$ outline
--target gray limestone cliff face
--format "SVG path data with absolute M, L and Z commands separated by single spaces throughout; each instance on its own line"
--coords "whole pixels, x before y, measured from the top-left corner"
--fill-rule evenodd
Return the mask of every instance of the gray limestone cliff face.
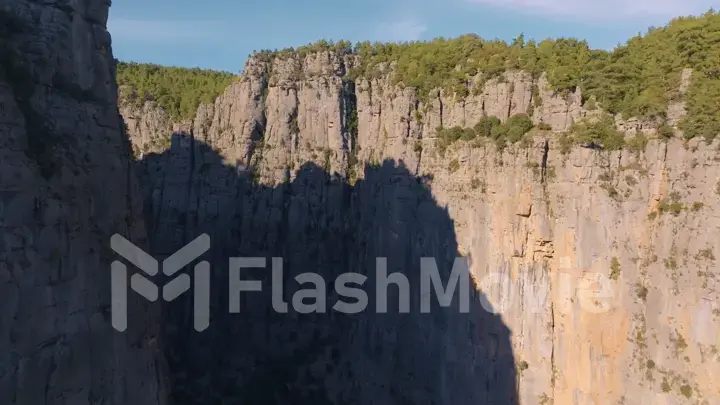
M 147 198 L 150 247 L 154 254 L 163 258 L 204 232 L 209 235 L 213 246 L 203 258 L 213 264 L 211 326 L 200 334 L 192 329 L 192 299 L 168 304 L 165 339 L 173 381 L 173 401 L 189 405 L 213 402 L 313 404 L 417 403 L 448 404 L 502 403 L 516 404 L 516 371 L 508 330 L 499 317 L 482 310 L 484 296 L 473 288 L 467 289 L 470 312 L 461 313 L 459 294 L 446 309 L 434 304 L 429 314 L 421 312 L 420 258 L 433 257 L 444 284 L 450 276 L 457 250 L 454 226 L 446 210 L 438 206 L 426 185 L 402 165 L 388 160 L 380 166 L 365 168 L 363 179 L 351 185 L 312 163 L 301 165 L 292 181 L 274 185 L 253 184 L 252 174 L 226 164 L 218 153 L 203 142 L 181 134 L 173 135 L 170 148 L 159 154 L 149 154 L 140 161 Z M 356 314 L 337 310 L 337 277 L 350 271 L 367 277 L 362 288 L 367 294 L 369 308 Z M 376 293 L 376 257 L 386 257 L 387 272 L 406 274 L 410 288 L 405 299 L 393 284 L 388 288 L 387 311 L 376 304 L 385 294 Z M 319 283 L 323 303 L 316 313 L 305 313 L 295 293 L 312 287 L 313 283 Z M 260 257 L 262 268 L 244 269 L 238 277 L 229 268 L 230 257 Z M 229 295 L 228 286 L 238 279 L 261 281 L 262 290 Z M 310 272 L 324 277 L 318 281 L 294 277 Z M 471 280 L 467 268 L 457 266 L 458 276 Z M 408 313 L 399 313 L 401 302 L 407 302 Z M 303 301 L 313 312 L 314 299 Z M 269 258 L 281 258 L 279 265 Z
M 483 116 L 496 116 L 502 120 L 519 113 L 529 113 L 535 122 L 548 124 L 556 131 L 566 131 L 574 122 L 589 114 L 582 106 L 580 90 L 566 95 L 557 94 L 550 89 L 544 75 L 536 79 L 523 72 L 510 72 L 481 86 L 470 85 L 470 96 L 462 100 L 439 90 L 423 104 L 413 88 L 397 88 L 387 76 L 370 80 L 346 81 L 343 77 L 356 61 L 352 55 L 339 55 L 332 52 L 309 54 L 303 59 L 290 58 L 267 61 L 252 58 L 248 61 L 243 75 L 220 96 L 214 104 L 200 106 L 194 119 L 186 122 L 172 123 L 163 111 L 150 102 L 139 108 L 129 105 L 120 107 L 138 154 L 161 150 L 168 145 L 170 131 L 183 131 L 223 151 L 223 155 L 229 162 L 246 167 L 253 165 L 261 171 L 257 174 L 265 180 L 279 182 L 285 179 L 287 169 L 311 161 L 331 171 L 346 174 L 358 163 L 382 161 L 385 152 L 388 157 L 403 159 L 411 168 L 417 165 L 422 147 L 433 145 L 437 126 L 472 126 Z M 264 164 L 254 164 L 254 159 L 262 159 Z
M 440 91 L 424 105 L 413 89 L 394 87 L 387 78 L 347 82 L 342 74 L 353 62 L 351 57 L 319 52 L 303 59 L 275 60 L 272 65 L 251 58 L 243 75 L 212 105 L 202 105 L 192 122 L 162 124 L 182 132 L 173 150 L 169 132 L 154 133 L 151 116 L 134 113 L 128 129 L 137 148 L 163 154 L 141 153 L 146 193 L 155 223 L 166 228 L 152 237 L 172 250 L 198 231 L 190 223 L 228 223 L 229 240 L 257 232 L 267 238 L 254 247 L 286 246 L 280 240 L 290 234 L 299 252 L 326 238 L 308 231 L 320 222 L 327 235 L 356 234 L 342 229 L 342 223 L 361 228 L 359 218 L 382 214 L 376 221 L 388 221 L 386 235 L 407 235 L 436 241 L 433 231 L 416 229 L 425 214 L 409 208 L 403 215 L 402 196 L 380 191 L 395 181 L 396 176 L 367 176 L 390 163 L 424 182 L 437 206 L 445 207 L 453 228 L 450 248 L 470 259 L 472 277 L 501 315 L 501 325 L 509 330 L 519 404 L 720 404 L 720 392 L 715 382 L 720 371 L 717 257 L 720 252 L 720 154 L 716 143 L 650 140 L 644 150 L 611 152 L 576 147 L 564 155 L 556 137 L 547 132 L 536 132 L 532 142 L 499 151 L 492 145 L 459 141 L 442 154 L 435 145 L 437 126 L 472 126 L 484 114 L 504 119 L 515 113 L 530 112 L 535 122 L 545 122 L 557 131 L 567 130 L 572 123 L 593 112 L 584 110 L 579 91 L 564 96 L 552 93 L 543 77 L 535 79 L 520 72 L 507 72 L 504 80 L 488 83 L 461 101 Z M 210 176 L 215 185 L 196 175 L 209 167 L 187 153 L 203 143 L 231 174 Z M 489 355 L 479 342 L 449 339 L 444 359 L 460 359 L 475 344 L 484 360 Z M 186 172 L 172 173 L 166 168 L 186 166 L 154 164 L 152 156 L 192 160 Z M 630 133 L 638 131 L 654 134 L 651 123 L 618 120 L 618 127 Z M 306 164 L 337 176 L 337 180 L 307 182 Z M 352 254 L 366 256 L 361 267 L 385 245 L 382 237 Z M 342 249 L 355 243 L 335 241 L 330 245 L 341 266 L 353 266 Z M 237 177 L 258 181 L 264 191 L 226 185 Z M 677 123 L 685 111 L 681 101 L 668 107 L 670 123 Z M 344 197 L 367 193 L 380 193 L 348 209 Z M 364 351 L 342 345 L 342 356 L 365 355 Z M 355 334 L 373 336 L 375 328 L 358 325 Z M 415 330 L 425 333 L 433 329 L 417 317 Z M 293 206 L 297 193 L 315 203 Z M 263 348 L 271 329 L 253 338 Z M 307 230 L 294 232 L 274 223 L 289 223 Z M 454 379 L 440 372 L 442 384 L 472 380 Z M 309 214 L 318 203 L 330 214 Z M 191 211 L 195 222 L 177 218 Z M 432 244 L 429 253 L 444 251 L 441 245 Z M 388 326 L 391 339 L 403 340 Z M 384 202 L 373 212 L 375 197 Z M 147 139 L 160 139 L 144 148 Z M 321 373 L 324 382 L 334 373 Z M 364 372 L 385 368 L 358 368 Z
M 116 257 L 110 249 L 110 236 L 117 232 L 143 246 L 145 237 L 138 183 L 132 169 L 131 149 L 118 112 L 110 36 L 105 27 L 110 2 L 85 0 L 40 2 L 19 0 L 1 0 L 0 5 L 0 213 L 0 403 L 16 405 L 53 404 L 164 404 L 158 371 L 162 364 L 157 339 L 157 319 L 152 311 L 130 296 L 128 332 L 120 333 L 111 328 L 110 263 Z

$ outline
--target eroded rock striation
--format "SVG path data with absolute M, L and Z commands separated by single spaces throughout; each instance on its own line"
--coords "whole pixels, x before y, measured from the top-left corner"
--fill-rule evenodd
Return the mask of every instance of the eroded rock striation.
M 494 145 L 459 141 L 442 152 L 436 145 L 437 127 L 471 126 L 486 114 L 505 120 L 511 115 L 528 112 L 534 122 L 545 122 L 558 133 L 588 114 L 579 91 L 562 96 L 549 89 L 543 77 L 535 79 L 521 72 L 506 72 L 504 82 L 491 81 L 461 100 L 443 92 L 423 103 L 413 89 L 394 86 L 388 77 L 348 81 L 343 74 L 354 63 L 351 56 L 322 51 L 301 58 L 249 59 L 244 74 L 211 105 L 202 105 L 190 122 L 172 122 L 150 103 L 142 107 L 120 106 L 141 164 L 155 243 L 171 252 L 202 229 L 224 230 L 229 253 L 255 251 L 299 256 L 300 263 L 337 263 L 340 268 L 367 269 L 369 258 L 379 252 L 409 257 L 421 251 L 411 246 L 427 246 L 432 255 L 452 248 L 470 259 L 472 276 L 500 313 L 503 326 L 509 330 L 519 404 L 711 404 L 720 401 L 716 380 L 720 367 L 716 337 L 720 329 L 717 283 L 720 159 L 715 142 L 652 139 L 640 148 L 611 151 L 576 146 L 566 151 L 559 137 L 548 131 L 536 132 L 531 141 L 498 150 Z M 448 318 L 435 325 L 413 318 L 414 334 L 429 334 L 444 342 L 444 360 L 421 366 L 399 360 L 401 375 L 410 369 L 440 368 L 420 381 L 432 381 L 435 403 L 455 403 L 440 386 L 456 389 L 464 384 L 489 384 L 467 398 L 481 398 L 493 389 L 492 381 L 468 371 L 454 375 L 473 377 L 455 379 L 449 376 L 468 363 L 466 347 L 477 346 L 482 359 L 495 358 L 488 346 L 446 331 L 466 321 Z M 418 204 L 416 191 L 384 194 L 386 187 L 405 191 L 410 178 L 420 179 L 453 224 L 452 243 L 443 245 L 434 230 L 422 228 L 427 215 Z M 357 395 L 393 399 L 388 388 L 371 388 L 386 369 L 362 344 L 329 344 L 345 357 L 367 357 L 368 365 L 350 361 L 352 371 L 369 377 Z M 384 323 L 361 317 L 346 321 L 355 326 L 333 342 L 363 335 L 367 342 L 416 342 L 412 337 L 401 337 L 397 322 Z M 277 329 L 256 330 L 243 339 L 243 346 L 264 348 L 241 361 L 241 354 L 229 356 L 225 368 L 248 367 L 269 356 Z M 338 374 L 331 370 L 314 373 L 324 387 L 343 387 L 323 397 L 336 404 L 350 388 L 328 382 Z M 616 123 L 622 131 L 655 134 L 652 124 L 629 120 Z M 682 101 L 669 106 L 670 123 L 676 123 L 685 111 Z M 416 353 L 411 345 L 396 353 L 401 358 L 419 355 L 424 342 Z M 325 319 L 301 330 L 333 330 Z M 393 249 L 392 240 L 408 240 L 406 249 Z M 227 175 L 208 175 L 215 165 L 227 171 Z M 396 382 L 403 393 L 413 392 L 411 384 Z M 312 181 L 308 166 L 324 174 Z M 610 297 L 588 297 L 596 288 Z M 409 264 L 395 256 L 398 270 Z M 313 257 L 314 249 L 333 257 Z M 243 377 L 227 386 L 254 380 Z M 344 239 L 357 234 L 368 241 Z M 198 152 L 199 144 L 208 146 L 204 154 Z M 403 176 L 391 175 L 400 166 Z M 343 381 L 356 381 L 344 374 Z

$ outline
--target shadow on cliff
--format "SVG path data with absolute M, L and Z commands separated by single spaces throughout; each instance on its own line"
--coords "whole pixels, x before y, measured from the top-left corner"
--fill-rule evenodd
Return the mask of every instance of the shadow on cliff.
M 363 179 L 353 185 L 313 164 L 304 164 L 293 179 L 271 187 L 254 183 L 252 174 L 228 164 L 209 146 L 183 134 L 174 134 L 170 148 L 162 154 L 150 154 L 137 163 L 146 198 L 145 211 L 151 249 L 157 258 L 169 255 L 204 232 L 211 237 L 211 249 L 202 257 L 211 263 L 211 317 L 209 329 L 199 333 L 193 329 L 192 293 L 165 304 L 163 325 L 166 356 L 170 370 L 171 404 L 476 404 L 516 405 L 516 369 L 509 331 L 499 317 L 483 309 L 484 295 L 469 284 L 470 311 L 463 314 L 459 309 L 461 292 L 457 290 L 450 306 L 440 307 L 436 291 L 431 291 L 431 312 L 421 313 L 420 258 L 434 257 L 445 287 L 458 254 L 454 226 L 446 209 L 438 206 L 425 182 L 411 174 L 402 164 L 387 160 L 377 167 L 365 167 Z M 229 257 L 266 257 L 266 269 L 243 269 L 242 279 L 261 281 L 263 290 L 240 292 L 240 313 L 229 313 Z M 346 303 L 359 302 L 348 293 L 340 297 L 334 283 L 338 274 L 355 271 L 368 277 L 363 285 L 347 284 L 367 292 L 369 305 L 365 311 L 349 315 L 332 308 L 340 300 Z M 409 281 L 410 293 L 403 297 L 396 283 L 387 288 L 388 313 L 377 313 L 376 257 L 387 257 L 387 273 L 403 273 Z M 326 312 L 301 314 L 293 308 L 294 292 L 326 288 Z M 298 283 L 294 277 L 307 271 L 322 274 L 325 284 Z M 272 257 L 282 258 L 282 287 L 271 279 Z M 275 312 L 273 301 L 288 303 L 288 313 Z M 398 311 L 407 298 L 409 314 Z M 315 298 L 305 298 L 302 304 L 318 303 Z M 283 292 L 273 299 L 272 289 Z

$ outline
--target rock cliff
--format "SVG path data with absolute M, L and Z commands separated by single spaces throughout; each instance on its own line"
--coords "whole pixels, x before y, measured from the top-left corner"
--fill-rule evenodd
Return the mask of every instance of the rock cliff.
M 207 402 L 317 404 L 409 403 L 458 404 L 489 403 L 516 404 L 516 369 L 507 328 L 498 316 L 482 310 L 484 294 L 470 288 L 470 312 L 459 311 L 459 293 L 448 308 L 433 306 L 430 313 L 421 312 L 420 258 L 434 257 L 444 284 L 453 268 L 457 245 L 454 226 L 446 210 L 438 206 L 427 187 L 401 164 L 391 161 L 365 169 L 363 179 L 351 185 L 311 162 L 300 166 L 293 180 L 277 185 L 254 184 L 252 174 L 227 165 L 216 151 L 194 138 L 177 133 L 164 153 L 146 155 L 140 163 L 148 202 L 147 220 L 152 252 L 160 257 L 168 255 L 200 234 L 207 233 L 213 244 L 206 257 L 213 267 L 211 326 L 200 334 L 192 329 L 191 299 L 168 305 L 164 336 L 173 382 L 173 401 L 186 404 L 203 404 Z M 262 281 L 262 291 L 243 292 L 238 300 L 238 313 L 229 313 L 229 257 L 267 257 L 262 269 L 245 270 L 241 279 Z M 338 312 L 336 278 L 349 271 L 365 275 L 368 309 L 352 314 Z M 324 277 L 318 282 L 328 300 L 316 313 L 299 312 L 296 292 L 312 281 L 294 278 L 309 271 Z M 389 286 L 386 312 L 376 313 L 385 294 L 376 291 L 376 257 L 386 257 L 387 272 L 407 275 L 409 291 L 405 294 Z M 275 278 L 276 264 L 273 258 L 281 258 L 281 274 Z M 469 278 L 468 270 L 458 266 L 459 276 Z M 283 314 L 280 298 L 286 302 L 288 313 Z M 406 302 L 409 313 L 399 313 L 404 304 L 398 302 Z
M 85 0 L 54 1 L 1 0 L 0 5 L 0 401 L 4 404 L 165 404 L 158 372 L 163 365 L 159 347 L 156 312 L 130 297 L 128 305 L 130 323 L 127 334 L 114 331 L 110 323 L 110 264 L 115 255 L 110 249 L 110 236 L 119 231 L 142 246 L 145 235 L 138 183 L 132 169 L 131 147 L 122 128 L 116 100 L 115 67 L 106 26 L 109 2 Z
M 214 230 L 231 252 L 295 254 L 301 264 L 336 263 L 341 267 L 366 268 L 372 255 L 388 254 L 401 269 L 414 254 L 455 255 L 454 249 L 470 259 L 472 277 L 502 316 L 496 328 L 508 328 L 519 404 L 711 404 L 719 402 L 720 355 L 716 336 L 720 333 L 716 256 L 720 251 L 718 232 L 720 225 L 720 155 L 717 142 L 654 139 L 654 126 L 634 120 L 617 121 L 618 128 L 630 134 L 641 131 L 652 137 L 643 147 L 613 151 L 576 146 L 568 149 L 557 134 L 592 112 L 583 107 L 580 90 L 564 95 L 553 93 L 543 75 L 536 79 L 522 72 L 508 72 L 459 98 L 441 91 L 424 103 L 413 89 L 395 86 L 387 76 L 349 81 L 343 75 L 355 62 L 352 56 L 320 51 L 301 58 L 250 59 L 243 74 L 211 105 L 201 105 L 192 121 L 174 122 L 152 103 L 120 106 L 142 171 L 154 249 L 169 252 L 191 239 L 200 230 Z M 477 349 L 478 364 L 507 356 L 449 330 L 468 321 L 445 317 L 438 332 L 422 317 L 412 318 L 412 333 L 402 338 L 398 324 L 361 317 L 347 321 L 352 333 L 341 333 L 327 349 L 343 356 L 366 356 L 372 349 L 358 349 L 346 340 L 362 335 L 365 342 L 382 342 L 382 336 L 403 347 L 393 352 L 400 370 L 421 369 L 435 403 L 458 403 L 446 389 L 461 389 L 462 403 L 488 397 L 499 377 L 481 377 L 486 371 L 463 370 L 470 352 Z M 535 123 L 545 122 L 553 131 L 533 131 L 528 141 L 499 150 L 490 143 L 459 141 L 443 151 L 437 145 L 437 127 L 471 126 L 486 114 L 505 120 L 516 113 L 529 113 Z M 351 371 L 369 376 L 365 387 L 339 388 L 328 400 L 339 404 L 346 393 L 398 401 L 387 387 L 376 386 L 387 371 L 376 352 L 363 363 L 358 359 L 349 362 Z M 239 340 L 257 353 L 237 352 L 222 367 L 250 367 L 277 347 L 271 321 L 265 330 Z M 421 202 L 430 199 L 446 209 L 452 224 L 451 243 L 442 244 L 444 225 L 431 225 L 435 214 L 423 211 Z M 667 107 L 671 125 L 683 117 L 684 105 L 679 101 Z M 401 391 L 419 395 L 400 373 L 392 374 Z M 412 363 L 425 344 L 434 365 Z M 330 333 L 324 319 L 301 333 Z M 412 179 L 422 179 L 430 197 L 415 189 Z M 328 386 L 336 371 L 315 373 Z M 259 303 L 254 316 L 242 321 L 250 324 L 265 315 Z M 415 241 L 403 248 L 393 246 L 393 239 Z M 231 393 L 234 380 L 222 388 L 212 384 L 214 389 Z M 177 364 L 204 364 L 176 357 Z M 444 347 L 442 357 L 432 357 L 436 347 Z M 430 333 L 429 341 L 418 340 L 417 334 Z M 350 235 L 362 235 L 363 241 L 343 239 Z M 487 332 L 502 343 L 502 333 Z

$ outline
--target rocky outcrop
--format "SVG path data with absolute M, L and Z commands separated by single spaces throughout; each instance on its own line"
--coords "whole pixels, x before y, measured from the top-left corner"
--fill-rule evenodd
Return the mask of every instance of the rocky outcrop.
M 105 28 L 109 3 L 88 0 L 54 1 L 1 0 L 0 5 L 0 212 L 0 399 L 3 404 L 165 404 L 161 380 L 156 377 L 162 364 L 157 333 L 157 318 L 153 310 L 130 298 L 128 332 L 121 333 L 111 329 L 110 263 L 115 257 L 109 246 L 110 237 L 117 231 L 142 246 L 145 235 L 137 181 L 131 166 L 130 144 L 121 129 L 122 120 L 118 112 L 110 38 Z
M 437 126 L 470 126 L 486 114 L 504 119 L 518 112 L 531 112 L 534 122 L 543 122 L 560 132 L 590 112 L 582 108 L 580 91 L 567 95 L 553 94 L 543 77 L 536 80 L 520 72 L 509 72 L 461 100 L 441 91 L 424 104 L 413 89 L 396 87 L 386 78 L 348 82 L 342 74 L 352 63 L 351 57 L 319 52 L 302 59 L 250 60 L 242 78 L 211 105 L 202 105 L 178 146 L 158 156 L 185 156 L 200 143 L 208 145 L 226 165 L 257 180 L 266 189 L 242 205 L 240 234 L 259 232 L 267 238 L 257 244 L 270 249 L 289 231 L 277 225 L 252 225 L 259 220 L 282 223 L 284 217 L 301 218 L 311 208 L 293 208 L 293 196 L 300 194 L 342 217 L 344 200 L 343 195 L 357 195 L 392 184 L 394 176 L 367 178 L 384 160 L 402 161 L 408 175 L 423 178 L 438 205 L 447 207 L 459 253 L 470 258 L 473 278 L 499 311 L 510 332 L 520 404 L 711 404 L 720 401 L 715 381 L 720 371 L 720 358 L 715 340 L 720 324 L 716 293 L 718 243 L 720 158 L 715 146 L 696 141 L 650 141 L 644 150 L 611 152 L 577 147 L 565 155 L 557 137 L 548 132 L 537 132 L 532 142 L 498 151 L 493 145 L 459 142 L 443 153 L 435 146 Z M 197 167 L 171 176 L 147 154 L 143 157 L 148 197 L 159 224 L 170 228 L 155 235 L 194 234 L 195 230 L 176 214 L 190 212 L 210 225 L 221 222 L 238 225 L 237 219 L 224 218 L 224 207 L 236 206 L 243 189 L 227 185 L 226 177 L 214 175 L 215 187 L 198 180 L 198 155 L 188 160 Z M 382 195 L 378 214 L 390 209 L 387 235 L 433 235 L 414 228 L 424 213 L 410 210 L 407 219 L 395 221 L 393 215 L 401 215 L 403 195 Z M 147 140 L 170 135 L 153 133 L 151 116 L 134 114 L 136 122 L 129 125 L 131 137 L 141 150 Z M 348 181 L 348 185 L 333 189 L 327 182 L 309 183 L 301 167 L 309 162 Z M 296 231 L 293 244 L 302 252 L 324 237 Z M 620 123 L 622 130 L 651 132 L 647 123 Z M 314 223 L 331 235 L 347 235 L 312 216 Z M 678 121 L 683 106 L 670 105 L 670 118 Z M 372 327 L 356 328 L 356 334 L 370 336 Z M 359 188 L 340 192 L 359 178 Z M 175 215 L 158 213 L 173 205 Z M 462 355 L 449 349 L 447 360 Z M 349 356 L 365 352 L 342 349 Z M 332 251 L 348 246 L 338 241 Z M 364 375 L 381 372 L 363 368 Z M 381 238 L 374 246 L 384 246 Z M 426 331 L 426 325 L 413 330 Z
M 555 131 L 565 131 L 576 121 L 586 115 L 579 90 L 567 95 L 557 94 L 551 90 L 544 75 L 536 80 L 524 72 L 509 72 L 481 86 L 470 86 L 471 95 L 461 100 L 441 90 L 424 105 L 413 88 L 397 88 L 387 76 L 354 82 L 344 80 L 345 73 L 356 63 L 353 56 L 322 52 L 309 55 L 302 60 L 292 58 L 265 60 L 252 58 L 248 61 L 243 77 L 216 100 L 215 105 L 202 105 L 192 123 L 173 123 L 151 102 L 140 108 L 127 104 L 121 111 L 127 122 L 133 143 L 140 152 L 158 150 L 156 143 L 166 144 L 169 138 L 168 131 L 157 131 L 161 128 L 178 130 L 190 126 L 195 137 L 223 150 L 223 156 L 238 164 L 249 166 L 256 147 L 263 146 L 262 177 L 276 181 L 284 179 L 286 166 L 294 167 L 303 162 L 312 161 L 343 174 L 350 168 L 347 162 L 378 161 L 383 156 L 371 153 L 375 148 L 377 153 L 388 152 L 388 156 L 403 158 L 412 167 L 417 160 L 420 148 L 434 142 L 437 126 L 471 126 L 483 116 L 496 116 L 503 120 L 512 115 L 529 112 L 535 122 L 549 124 Z M 150 141 L 164 136 L 165 142 Z

